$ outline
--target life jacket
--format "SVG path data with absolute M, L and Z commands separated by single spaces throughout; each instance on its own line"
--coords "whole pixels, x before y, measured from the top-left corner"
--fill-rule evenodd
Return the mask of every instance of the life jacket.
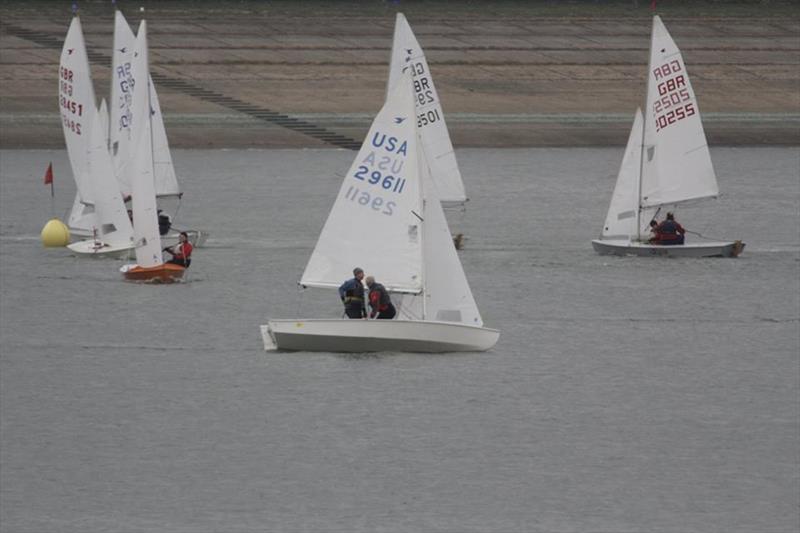
M 361 282 L 355 278 L 348 280 L 340 286 L 340 293 L 344 301 L 345 305 L 352 303 L 363 303 L 363 286 Z
M 665 241 L 679 240 L 684 232 L 684 230 L 682 226 L 673 220 L 663 220 L 657 228 L 657 232 L 658 240 Z
M 191 255 L 193 248 L 192 244 L 188 241 L 184 243 L 179 243 L 175 248 L 173 255 L 176 259 L 183 260 L 188 259 Z
M 389 295 L 384 286 L 378 283 L 374 283 L 372 287 L 370 288 L 369 297 L 370 304 L 373 309 L 376 309 L 380 312 L 388 310 L 391 305 L 391 300 Z

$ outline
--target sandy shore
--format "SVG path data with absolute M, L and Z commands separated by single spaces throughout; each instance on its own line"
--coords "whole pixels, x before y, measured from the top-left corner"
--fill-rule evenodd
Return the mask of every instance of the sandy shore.
M 642 104 L 651 22 L 649 4 L 581 2 L 557 6 L 542 3 L 486 2 L 480 3 L 402 2 L 198 2 L 145 2 L 150 38 L 152 67 L 172 146 L 193 148 L 350 146 L 359 142 L 383 101 L 395 13 L 404 11 L 427 55 L 455 146 L 552 146 L 625 144 L 635 106 Z M 726 4 L 700 2 L 659 11 L 683 53 L 698 96 L 710 144 L 800 144 L 800 9 L 789 3 Z M 71 16 L 68 2 L 22 3 L 6 2 L 0 5 L 0 145 L 5 148 L 62 147 L 63 138 L 58 117 L 56 75 L 61 47 Z M 97 98 L 108 94 L 113 15 L 110 2 L 80 2 L 80 14 L 90 52 Z M 131 25 L 139 24 L 139 4 L 119 2 Z

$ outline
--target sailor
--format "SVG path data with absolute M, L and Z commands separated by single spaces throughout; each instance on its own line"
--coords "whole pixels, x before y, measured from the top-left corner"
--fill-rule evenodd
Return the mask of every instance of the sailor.
M 169 263 L 179 265 L 187 268 L 191 265 L 191 260 L 190 258 L 193 248 L 192 244 L 188 241 L 188 234 L 185 232 L 181 232 L 179 236 L 179 243 L 173 247 L 169 247 L 164 249 L 174 257 L 166 262 Z
M 371 309 L 370 318 L 383 319 L 390 319 L 394 318 L 396 314 L 396 310 L 391 301 L 389 294 L 383 285 L 376 282 L 373 276 L 366 277 L 366 283 L 369 290 L 369 301 Z
M 171 223 L 172 221 L 171 217 L 160 209 L 159 208 L 157 212 L 158 218 L 159 234 L 162 236 L 167 234 L 171 227 Z
M 684 238 L 685 230 L 680 224 L 675 221 L 674 216 L 672 212 L 668 212 L 665 220 L 660 223 L 656 228 L 657 237 L 656 244 L 663 245 L 680 245 L 684 244 Z
M 651 236 L 648 242 L 651 243 L 656 243 L 659 238 L 658 227 L 658 223 L 655 219 L 651 219 L 649 223 L 650 228 Z
M 344 282 L 338 289 L 340 298 L 345 308 L 345 312 L 348 318 L 355 319 L 367 318 L 366 309 L 364 301 L 364 290 L 362 282 L 364 275 L 363 269 L 356 267 L 353 271 L 354 277 Z

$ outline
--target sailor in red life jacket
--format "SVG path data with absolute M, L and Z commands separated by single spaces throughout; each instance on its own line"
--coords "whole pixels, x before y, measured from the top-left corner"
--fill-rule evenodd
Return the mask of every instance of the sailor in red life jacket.
M 173 247 L 169 247 L 164 249 L 174 257 L 167 262 L 188 268 L 191 264 L 191 260 L 190 258 L 193 248 L 192 244 L 188 240 L 188 234 L 185 232 L 181 232 L 179 238 L 179 243 Z
M 366 277 L 366 283 L 369 290 L 369 302 L 371 307 L 370 318 L 383 319 L 390 319 L 394 318 L 396 314 L 396 310 L 392 303 L 389 295 L 384 286 L 376 282 L 373 276 Z
M 655 229 L 656 233 L 656 237 L 655 244 L 664 245 L 680 245 L 684 244 L 684 239 L 685 229 L 678 223 L 674 219 L 673 213 L 668 212 L 665 220 L 660 223 Z

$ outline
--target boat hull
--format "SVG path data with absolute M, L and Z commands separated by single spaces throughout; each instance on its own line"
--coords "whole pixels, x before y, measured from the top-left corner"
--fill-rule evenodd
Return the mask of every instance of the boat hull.
M 200 230 L 186 230 L 189 238 L 189 242 L 195 247 L 203 247 L 209 235 L 208 232 Z M 86 239 L 90 240 L 94 238 L 94 231 L 81 228 L 77 228 L 69 227 L 70 237 L 77 239 L 76 243 Z M 171 231 L 161 237 L 162 246 L 172 246 L 178 244 L 180 233 L 176 231 Z
M 66 246 L 70 251 L 81 257 L 103 258 L 108 257 L 116 258 L 125 257 L 132 253 L 134 248 L 133 244 L 112 245 L 92 240 L 85 240 L 72 243 Z
M 154 283 L 172 283 L 182 279 L 186 269 L 182 266 L 170 263 L 165 263 L 155 267 L 144 267 L 134 264 L 123 265 L 120 270 L 126 280 L 131 281 Z
M 592 240 L 594 250 L 603 255 L 635 256 L 654 257 L 687 257 L 692 258 L 715 257 L 737 257 L 746 245 L 740 241 L 691 243 L 680 245 L 657 245 L 639 242 L 633 242 L 626 240 Z
M 418 352 L 431 353 L 477 351 L 485 351 L 493 347 L 499 338 L 499 331 L 493 329 L 445 322 L 394 320 L 307 319 L 285 320 L 268 320 L 261 328 L 266 350 L 343 352 L 352 353 L 375 352 Z

